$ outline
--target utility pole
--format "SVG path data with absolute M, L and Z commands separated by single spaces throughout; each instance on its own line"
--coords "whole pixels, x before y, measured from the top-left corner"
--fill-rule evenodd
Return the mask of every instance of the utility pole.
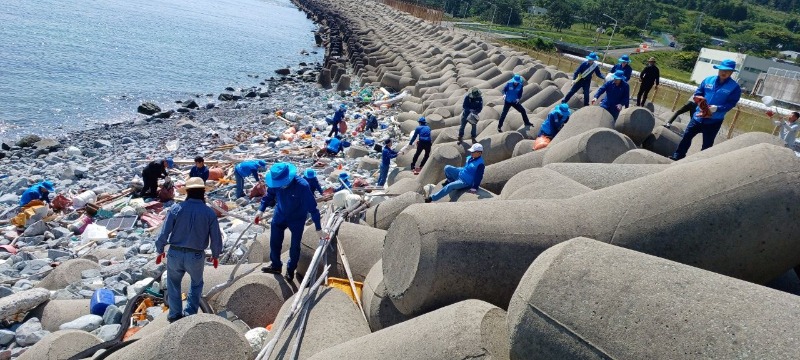
M 490 23 L 490 27 L 493 26 L 494 22 L 495 15 L 496 13 L 497 7 L 494 3 L 491 4 L 494 8 L 492 15 L 492 17 Z
M 694 33 L 695 32 L 696 34 L 700 29 L 702 21 L 702 19 L 704 15 L 705 14 L 701 13 L 698 18 Z
M 648 14 L 645 26 L 644 27 L 644 32 L 648 31 L 647 30 L 647 28 L 649 24 L 649 22 L 652 12 L 648 12 Z
M 509 13 L 507 23 L 507 27 L 511 26 L 510 25 L 510 22 L 511 16 L 513 12 L 513 8 L 511 7 L 509 7 Z
M 601 62 L 604 62 L 607 52 L 609 51 L 611 42 L 616 29 L 618 24 L 617 20 L 608 15 L 604 13 L 603 16 L 607 17 L 612 20 L 614 21 L 614 26 L 611 34 L 609 40 L 606 50 L 604 53 L 603 57 Z

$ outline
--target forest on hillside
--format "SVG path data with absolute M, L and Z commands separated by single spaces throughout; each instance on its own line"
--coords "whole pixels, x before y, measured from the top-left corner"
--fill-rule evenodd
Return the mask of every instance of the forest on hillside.
M 729 50 L 774 57 L 781 50 L 800 50 L 800 0 L 733 0 L 729 1 L 709 0 L 485 0 L 417 0 L 413 2 L 443 9 L 455 18 L 477 18 L 503 25 L 520 26 L 529 7 L 536 6 L 549 10 L 544 17 L 549 27 L 558 31 L 569 28 L 575 24 L 582 24 L 588 28 L 614 25 L 604 14 L 618 20 L 618 31 L 644 35 L 663 32 L 675 35 L 687 50 L 696 50 L 711 43 L 710 37 L 718 37 L 728 41 L 723 47 Z

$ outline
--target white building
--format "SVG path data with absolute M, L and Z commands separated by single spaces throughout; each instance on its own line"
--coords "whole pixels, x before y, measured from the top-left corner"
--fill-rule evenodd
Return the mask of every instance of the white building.
M 697 84 L 707 77 L 715 75 L 719 72 L 712 67 L 719 64 L 723 59 L 733 59 L 737 64 L 737 69 L 739 72 L 733 74 L 733 78 L 738 82 L 744 91 L 749 92 L 753 89 L 759 79 L 759 75 L 767 73 L 770 68 L 774 68 L 795 71 L 800 71 L 800 67 L 792 64 L 783 63 L 744 54 L 706 48 L 702 48 L 700 52 L 690 79 Z
M 774 68 L 770 68 L 767 73 L 760 75 L 753 91 L 756 95 L 761 96 L 769 95 L 778 100 L 779 104 L 783 105 L 782 103 L 794 105 L 795 107 L 800 106 L 800 72 Z
M 546 15 L 547 13 L 547 9 L 543 7 L 534 6 L 530 6 L 529 8 L 528 6 L 528 13 L 534 15 Z
M 789 59 L 796 60 L 799 56 L 800 58 L 800 52 L 794 51 L 782 51 L 779 53 Z

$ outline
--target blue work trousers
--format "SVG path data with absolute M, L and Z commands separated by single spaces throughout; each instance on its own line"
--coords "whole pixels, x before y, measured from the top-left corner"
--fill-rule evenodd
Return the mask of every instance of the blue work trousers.
M 463 138 L 465 130 L 465 126 L 466 127 L 468 123 L 467 118 L 469 116 L 470 112 L 465 110 L 462 115 L 461 120 L 461 124 L 459 129 L 458 136 L 459 139 Z M 477 124 L 475 125 L 471 125 L 470 123 L 471 129 L 471 138 L 474 139 L 477 137 Z
M 616 107 L 615 105 L 601 105 L 601 107 L 610 113 L 615 121 L 616 121 L 620 112 Z
M 589 106 L 590 100 L 590 95 L 589 97 L 590 92 L 591 80 L 585 80 L 575 83 L 567 94 L 562 101 L 562 103 L 567 103 L 571 97 L 581 89 L 583 90 L 584 99 L 584 106 Z
M 389 165 L 383 165 L 383 163 L 380 167 L 379 172 L 379 176 L 377 184 L 379 186 L 384 186 L 387 180 L 389 168 Z
M 283 266 L 280 258 L 282 251 L 282 247 L 284 239 L 284 231 L 288 228 L 291 234 L 291 242 L 289 252 L 289 260 L 287 264 L 287 270 L 290 274 L 296 269 L 301 251 L 301 241 L 305 225 L 305 219 L 300 221 L 284 222 L 280 223 L 272 222 L 270 232 L 270 254 L 271 266 L 275 269 L 279 269 Z
M 470 186 L 470 184 L 465 184 L 463 181 L 459 180 L 459 176 L 460 168 L 449 165 L 446 165 L 444 169 L 446 178 L 449 183 L 437 192 L 431 196 L 431 201 L 436 201 L 442 198 L 450 193 L 450 192 L 466 188 Z
M 674 159 L 678 160 L 684 158 L 691 144 L 692 140 L 697 134 L 702 133 L 703 139 L 702 150 L 712 147 L 717 134 L 722 126 L 722 121 L 718 121 L 711 123 L 702 123 L 693 118 L 692 118 L 685 130 L 682 138 L 673 156 Z
M 198 310 L 202 293 L 204 283 L 203 278 L 203 272 L 205 265 L 204 252 L 170 248 L 167 254 L 167 280 L 168 302 L 169 309 L 168 316 L 169 319 L 175 319 L 196 314 Z M 185 309 L 181 310 L 182 306 L 181 285 L 183 277 L 188 273 L 191 281 L 187 299 L 187 304 Z
M 245 196 L 244 189 L 244 178 L 237 173 L 235 171 L 236 187 L 236 198 L 240 198 Z
M 512 107 L 520 113 L 522 117 L 524 125 L 529 126 L 531 125 L 525 109 L 520 103 L 514 102 L 505 102 L 499 121 L 498 125 L 498 129 L 502 128 L 502 126 L 509 110 Z

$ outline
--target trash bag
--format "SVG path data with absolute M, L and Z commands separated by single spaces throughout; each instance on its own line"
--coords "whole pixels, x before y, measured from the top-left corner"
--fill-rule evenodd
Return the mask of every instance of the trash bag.
M 474 113 L 470 113 L 467 117 L 467 122 L 472 125 L 476 125 L 478 123 L 479 119 L 478 115 Z
M 251 199 L 252 198 L 262 197 L 266 195 L 267 189 L 266 185 L 262 183 L 258 183 L 251 189 L 250 194 L 249 193 Z
M 227 205 L 224 201 L 218 199 L 214 199 L 212 203 L 217 207 L 223 210 L 228 211 L 229 209 Z M 213 209 L 218 218 L 219 217 L 223 217 L 223 214 L 215 208 Z
M 56 197 L 52 200 L 51 205 L 52 209 L 56 211 L 62 210 L 66 209 L 72 205 L 72 200 L 71 200 L 62 194 L 59 194 L 55 196 Z
M 94 224 L 88 224 L 85 228 L 81 235 L 81 243 L 85 244 L 91 241 L 100 241 L 108 239 L 108 230 L 106 227 Z
M 533 150 L 538 150 L 546 148 L 549 144 L 551 140 L 551 138 L 543 135 L 538 137 L 535 141 L 533 145 Z
M 158 195 L 158 197 L 161 202 L 165 202 L 169 201 L 174 200 L 175 195 L 174 192 L 174 187 L 163 187 L 159 190 Z
M 348 126 L 346 122 L 344 121 L 340 121 L 338 125 L 340 134 L 341 133 L 346 133 L 348 128 Z

